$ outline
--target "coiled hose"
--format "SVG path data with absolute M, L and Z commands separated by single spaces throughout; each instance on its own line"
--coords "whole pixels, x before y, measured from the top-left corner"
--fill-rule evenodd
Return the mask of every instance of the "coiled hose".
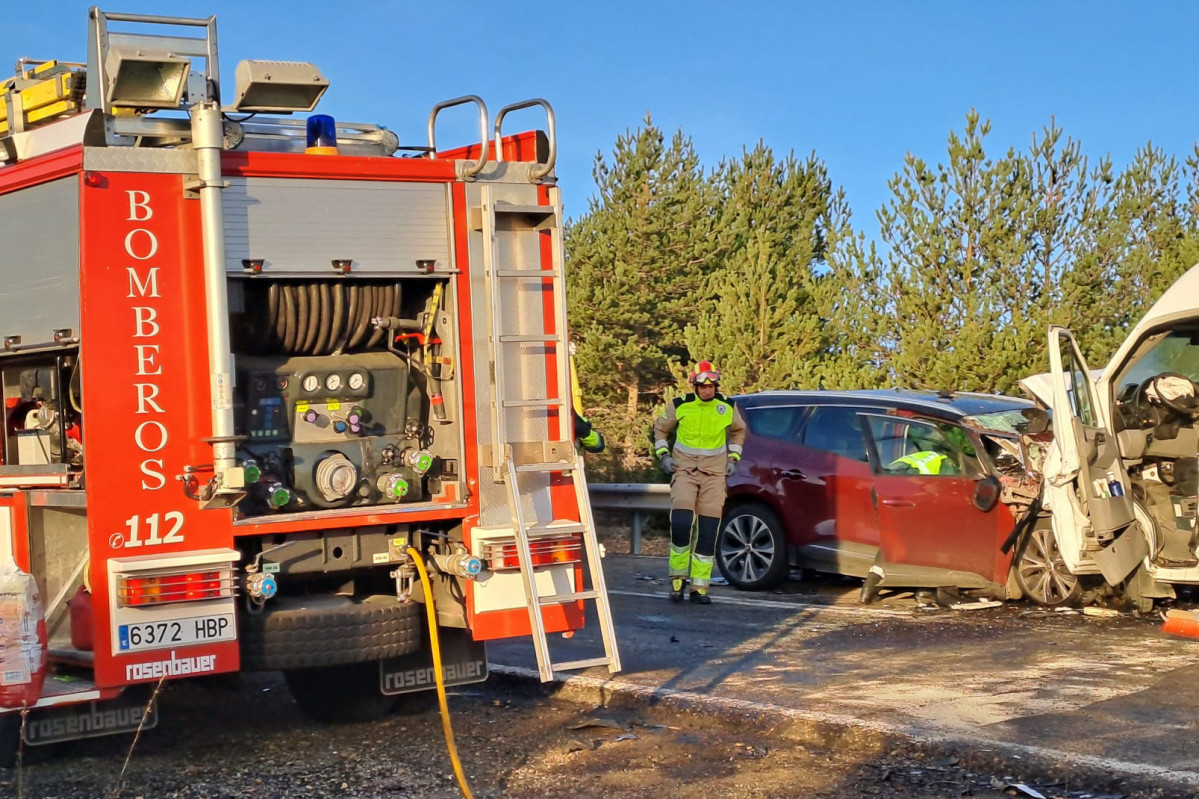
M 399 315 L 402 295 L 400 284 L 365 284 L 336 281 L 291 281 L 270 284 L 267 290 L 267 317 L 264 323 L 267 334 L 284 353 L 300 355 L 340 354 L 363 346 L 368 349 L 378 347 L 385 337 L 385 331 L 371 326 L 371 319 L 378 317 L 395 317 Z
M 424 593 L 436 686 L 444 734 L 453 769 L 460 789 L 465 799 L 473 798 L 459 759 L 453 734 L 445 690 L 443 669 L 440 650 L 437 619 L 429 576 L 421 555 L 416 549 L 410 546 L 407 550 L 419 573 Z

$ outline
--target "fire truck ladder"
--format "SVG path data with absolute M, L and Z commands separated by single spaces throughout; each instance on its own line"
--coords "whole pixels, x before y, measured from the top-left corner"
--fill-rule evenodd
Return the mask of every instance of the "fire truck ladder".
M 571 670 L 606 665 L 612 673 L 621 670 L 615 635 L 582 459 L 574 444 L 570 396 L 560 195 L 557 187 L 548 187 L 550 205 L 526 205 L 497 201 L 494 187 L 483 185 L 480 210 L 484 267 L 491 290 L 489 350 L 494 371 L 492 468 L 496 479 L 505 483 L 541 681 L 551 681 L 554 670 Z M 579 601 L 594 601 L 604 648 L 602 657 L 552 662 L 542 611 L 547 606 Z M 587 578 L 584 590 L 552 594 L 539 591 L 531 547 L 540 537 L 582 534 Z M 544 521 L 537 520 L 537 502 L 529 503 L 522 485 L 548 496 L 555 475 L 570 477 L 580 519 Z M 529 417 L 543 410 L 547 417 L 556 410 L 558 429 L 539 430 Z M 538 231 L 551 232 L 551 269 L 543 268 Z M 500 246 L 498 235 L 524 237 L 522 246 Z M 538 348 L 540 355 L 516 357 Z M 530 387 L 545 383 L 546 390 L 539 392 Z M 524 307 L 514 298 L 526 297 Z

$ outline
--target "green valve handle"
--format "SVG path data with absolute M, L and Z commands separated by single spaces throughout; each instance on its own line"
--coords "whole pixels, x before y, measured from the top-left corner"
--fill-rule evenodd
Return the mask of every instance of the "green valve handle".
M 377 487 L 381 494 L 394 501 L 400 501 L 408 492 L 410 487 L 408 481 L 399 475 L 395 474 L 386 474 L 380 476 L 377 482 Z
M 407 452 L 406 460 L 408 465 L 420 475 L 424 475 L 433 466 L 433 458 L 431 454 L 424 450 L 411 450 Z
M 292 497 L 291 491 L 280 483 L 273 483 L 268 490 L 268 504 L 274 509 L 280 509 L 284 507 L 291 501 Z

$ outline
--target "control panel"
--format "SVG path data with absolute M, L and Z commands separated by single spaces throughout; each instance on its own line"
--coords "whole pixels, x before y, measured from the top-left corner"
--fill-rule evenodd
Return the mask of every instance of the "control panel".
M 428 453 L 432 432 L 428 424 L 430 404 L 419 377 L 414 381 L 404 358 L 388 351 L 319 357 L 247 357 L 238 360 L 240 416 L 247 441 L 242 448 L 250 489 L 241 511 L 249 515 L 311 509 L 414 501 L 428 495 L 428 479 L 438 477 L 439 460 Z

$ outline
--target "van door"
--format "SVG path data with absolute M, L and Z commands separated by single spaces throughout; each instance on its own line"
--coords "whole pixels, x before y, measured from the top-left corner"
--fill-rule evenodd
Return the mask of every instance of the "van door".
M 1047 499 L 1052 508 L 1054 531 L 1065 562 L 1073 570 L 1088 556 L 1092 558 L 1108 582 L 1115 585 L 1125 579 L 1147 554 L 1147 541 L 1138 526 L 1133 526 L 1134 517 L 1128 481 L 1110 420 L 1097 401 L 1097 393 L 1086 364 L 1070 331 L 1051 325 L 1049 336 L 1052 411 L 1056 457 L 1049 458 L 1046 463 Z

